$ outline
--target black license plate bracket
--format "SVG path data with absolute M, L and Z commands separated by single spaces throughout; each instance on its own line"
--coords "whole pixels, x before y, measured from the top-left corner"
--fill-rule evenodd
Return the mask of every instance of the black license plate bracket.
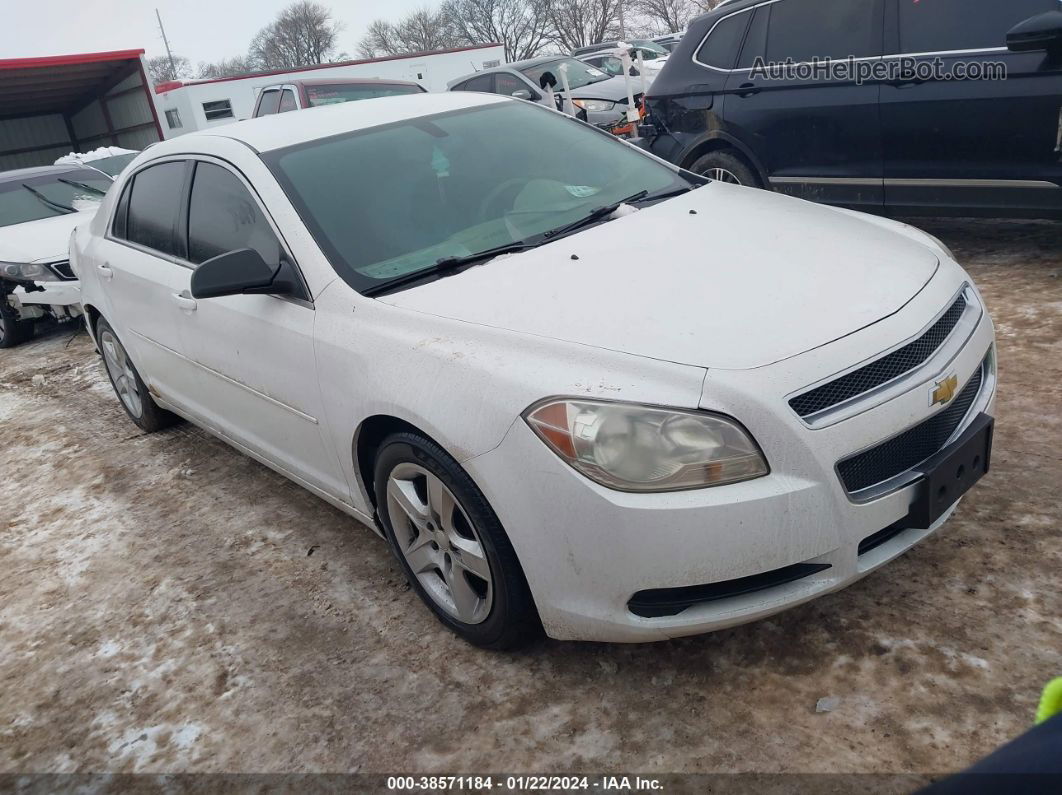
M 981 412 L 959 439 L 922 464 L 918 469 L 924 474 L 915 499 L 910 508 L 907 526 L 926 529 L 934 523 L 960 498 L 966 493 L 989 471 L 994 427 L 993 417 Z

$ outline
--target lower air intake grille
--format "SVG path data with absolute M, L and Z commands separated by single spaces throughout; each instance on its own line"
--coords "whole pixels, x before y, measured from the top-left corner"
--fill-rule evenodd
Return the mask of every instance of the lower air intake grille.
M 910 371 L 927 361 L 951 333 L 967 306 L 966 298 L 961 294 L 940 318 L 919 338 L 867 365 L 791 399 L 789 404 L 797 414 L 804 418 L 855 397 Z
M 886 481 L 911 469 L 940 451 L 959 426 L 977 397 L 984 379 L 985 364 L 982 365 L 948 407 L 921 423 L 895 437 L 839 463 L 837 469 L 843 484 L 848 492 L 855 492 Z
M 76 280 L 77 277 L 68 261 L 52 263 L 49 267 L 63 280 Z

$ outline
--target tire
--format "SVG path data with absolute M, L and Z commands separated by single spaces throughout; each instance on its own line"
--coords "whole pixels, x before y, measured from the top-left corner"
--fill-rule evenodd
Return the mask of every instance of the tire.
M 731 151 L 719 150 L 708 153 L 699 158 L 690 166 L 689 170 L 701 175 L 724 182 L 758 188 L 763 188 L 760 180 L 753 170 L 739 157 Z
M 32 338 L 35 328 L 35 321 L 32 319 L 20 320 L 18 311 L 8 303 L 5 295 L 0 295 L 0 349 L 12 348 Z
M 381 444 L 374 466 L 374 487 L 381 523 L 393 552 L 414 591 L 443 624 L 472 645 L 497 650 L 514 649 L 541 635 L 541 627 L 526 580 L 514 551 L 498 519 L 483 494 L 455 460 L 434 442 L 414 432 L 401 432 L 387 437 Z
M 104 368 L 124 410 L 133 422 L 145 432 L 152 433 L 168 427 L 178 422 L 180 418 L 156 404 L 113 329 L 106 321 L 101 319 L 96 325 L 96 337 L 103 356 Z

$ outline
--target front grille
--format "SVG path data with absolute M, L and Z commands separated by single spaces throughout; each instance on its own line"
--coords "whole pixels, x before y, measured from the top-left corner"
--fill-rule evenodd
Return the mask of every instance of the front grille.
M 984 379 L 985 364 L 982 365 L 948 407 L 916 426 L 870 449 L 844 460 L 837 465 L 837 471 L 847 492 L 855 492 L 886 481 L 911 469 L 941 450 L 959 426 L 977 397 Z
M 864 393 L 912 370 L 927 361 L 949 336 L 966 308 L 967 302 L 964 296 L 960 295 L 944 314 L 920 337 L 897 350 L 865 366 L 791 399 L 788 403 L 800 417 L 805 418 Z
M 76 280 L 77 277 L 68 261 L 63 261 L 61 262 L 52 263 L 48 266 L 63 280 Z

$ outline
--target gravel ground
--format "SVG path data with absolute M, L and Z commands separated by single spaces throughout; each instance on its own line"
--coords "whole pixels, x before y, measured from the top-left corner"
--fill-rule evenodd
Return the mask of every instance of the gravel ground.
M 944 773 L 969 764 L 1029 727 L 1040 686 L 1062 671 L 1062 551 L 1062 224 L 936 220 L 917 222 L 952 246 L 981 286 L 997 323 L 1001 381 L 994 469 L 938 535 L 849 589 L 759 623 L 702 637 L 638 646 L 542 642 L 518 655 L 491 654 L 468 647 L 443 630 L 410 592 L 383 542 L 369 531 L 272 472 L 187 425 L 154 436 L 144 436 L 124 417 L 85 335 L 59 329 L 20 349 L 0 352 L 0 452 L 4 476 L 0 546 L 0 771 L 213 772 L 553 772 L 623 770 L 649 773 L 768 771 L 819 773 Z M 815 712 L 821 698 L 837 699 L 834 710 Z

